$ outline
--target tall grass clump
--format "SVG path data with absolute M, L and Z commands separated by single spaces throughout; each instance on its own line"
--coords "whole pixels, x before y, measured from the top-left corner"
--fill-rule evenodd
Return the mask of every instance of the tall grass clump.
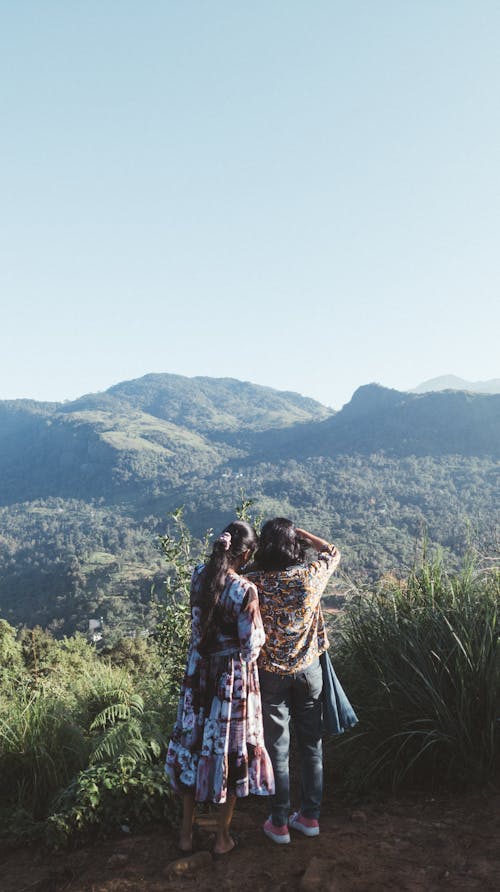
M 6 823 L 9 832 L 14 832 L 14 824 L 25 825 L 26 833 L 44 819 L 54 793 L 66 784 L 85 764 L 88 752 L 88 746 L 83 733 L 68 712 L 67 704 L 43 685 L 34 687 L 25 679 L 12 688 L 9 709 L 4 698 L 0 716 L 0 784 L 5 811 L 0 816 L 0 825 Z
M 414 786 L 463 788 L 498 780 L 499 757 L 500 675 L 499 620 L 500 594 L 500 575 L 497 569 L 479 573 L 471 564 L 455 575 L 448 575 L 438 559 L 412 573 L 406 581 L 385 580 L 374 593 L 354 597 L 346 611 L 336 657 L 341 674 L 360 721 L 358 729 L 334 748 L 348 789 L 362 791 L 386 787 L 395 789 Z

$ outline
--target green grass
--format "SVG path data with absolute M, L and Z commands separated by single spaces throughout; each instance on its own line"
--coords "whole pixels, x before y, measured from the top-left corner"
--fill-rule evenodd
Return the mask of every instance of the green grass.
M 83 423 L 95 426 L 101 438 L 115 448 L 121 450 L 150 451 L 162 453 L 166 456 L 174 455 L 177 450 L 191 449 L 217 457 L 213 446 L 207 442 L 202 435 L 175 424 L 144 413 L 130 412 L 126 414 L 100 411 L 86 411 L 71 414 L 70 423 Z
M 459 575 L 449 576 L 438 562 L 412 574 L 406 583 L 387 582 L 378 592 L 354 599 L 348 607 L 343 625 L 337 663 L 341 676 L 360 720 L 358 729 L 341 743 L 338 753 L 347 774 L 347 786 L 366 790 L 381 787 L 399 788 L 413 785 L 465 787 L 483 784 L 498 778 L 499 758 L 500 675 L 499 632 L 500 576 L 498 572 L 481 573 L 468 566 Z
M 19 687 L 12 699 L 11 708 L 0 713 L 0 781 L 3 795 L 15 808 L 24 810 L 36 820 L 43 816 L 54 792 L 66 785 L 74 774 L 84 766 L 87 755 L 87 745 L 81 728 L 75 723 L 66 703 L 49 689 L 42 687 L 34 688 L 27 679 Z

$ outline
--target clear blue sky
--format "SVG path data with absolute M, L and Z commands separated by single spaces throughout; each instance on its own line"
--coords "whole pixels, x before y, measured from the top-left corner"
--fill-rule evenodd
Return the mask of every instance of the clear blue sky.
M 206 0 L 0 0 L 0 295 L 0 398 L 70 399 L 151 372 L 234 377 L 302 393 L 339 408 L 358 386 L 373 381 L 404 390 L 439 374 L 452 373 L 471 380 L 500 377 L 499 211 L 500 197 L 500 3 L 496 0 Z

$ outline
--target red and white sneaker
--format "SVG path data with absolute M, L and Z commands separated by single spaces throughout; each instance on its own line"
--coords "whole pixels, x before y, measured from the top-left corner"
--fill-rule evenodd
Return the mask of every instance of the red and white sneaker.
M 304 817 L 299 811 L 292 814 L 289 819 L 289 826 L 295 830 L 300 832 L 307 837 L 313 837 L 319 835 L 320 831 L 318 819 Z
M 287 824 L 278 827 L 272 823 L 271 817 L 269 817 L 263 826 L 263 831 L 266 836 L 274 842 L 278 844 L 289 844 L 291 840 Z

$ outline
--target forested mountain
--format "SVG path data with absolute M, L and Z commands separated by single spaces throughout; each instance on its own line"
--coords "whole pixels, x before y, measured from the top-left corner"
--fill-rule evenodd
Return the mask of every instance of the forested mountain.
M 236 432 L 240 430 L 266 430 L 329 416 L 333 411 L 313 400 L 291 392 L 280 392 L 273 389 L 234 379 L 217 379 L 205 377 L 188 378 L 184 376 L 167 374 L 150 374 L 142 378 L 120 383 L 102 394 L 90 394 L 74 402 L 64 404 L 63 411 L 69 413 L 99 409 L 111 411 L 138 411 L 199 433 Z
M 359 453 L 365 455 L 381 452 L 394 457 L 455 455 L 500 457 L 500 395 L 485 396 L 458 391 L 422 394 L 404 393 L 371 384 L 359 388 L 341 411 L 323 421 L 304 424 L 297 428 L 257 434 L 252 438 L 252 452 L 272 457 L 305 457 L 313 455 L 333 456 Z
M 88 618 L 102 614 L 110 628 L 122 629 L 147 623 L 151 584 L 159 585 L 165 571 L 155 542 L 165 528 L 169 512 L 184 504 L 186 519 L 194 534 L 201 537 L 208 527 L 218 528 L 229 520 L 242 494 L 255 499 L 255 510 L 266 515 L 285 514 L 336 540 L 343 551 L 343 568 L 361 580 L 410 564 L 424 535 L 460 559 L 472 526 L 480 538 L 494 537 L 498 516 L 498 463 L 500 448 L 500 397 L 460 392 L 409 394 L 371 385 L 360 388 L 338 414 L 310 399 L 230 379 L 188 378 L 170 375 L 149 375 L 64 404 L 41 403 L 25 400 L 0 402 L 0 613 L 13 623 L 52 623 L 63 632 L 86 628 Z

